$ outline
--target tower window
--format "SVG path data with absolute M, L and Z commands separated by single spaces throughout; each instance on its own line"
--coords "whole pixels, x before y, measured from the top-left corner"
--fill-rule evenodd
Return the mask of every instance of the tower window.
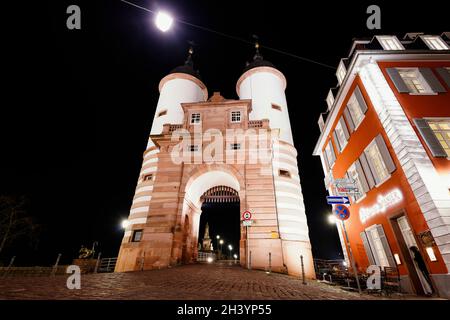
M 153 174 L 148 174 L 144 176 L 143 180 L 146 181 L 151 181 L 153 178 Z
M 191 115 L 191 119 L 190 123 L 193 124 L 199 124 L 201 121 L 201 117 L 200 113 L 192 113 Z
M 132 242 L 140 242 L 142 238 L 143 232 L 142 228 L 141 230 L 134 230 L 132 238 Z
M 198 150 L 198 145 L 190 145 L 189 147 L 189 151 L 192 152 L 197 152 Z
M 232 111 L 231 114 L 231 122 L 241 122 L 241 112 L 239 111 Z
M 289 171 L 280 169 L 279 172 L 279 176 L 289 178 L 291 178 L 291 175 Z
M 159 112 L 157 116 L 158 117 L 159 117 L 163 116 L 167 114 L 167 110 L 163 110 Z
M 237 150 L 241 149 L 241 144 L 239 143 L 234 143 L 230 144 L 231 151 L 232 150 Z
M 272 103 L 272 108 L 279 111 L 283 111 L 282 110 L 281 106 L 280 106 L 276 104 Z

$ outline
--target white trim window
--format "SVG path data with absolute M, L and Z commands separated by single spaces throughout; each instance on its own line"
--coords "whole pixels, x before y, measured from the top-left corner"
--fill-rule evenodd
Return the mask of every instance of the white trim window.
M 442 148 L 445 152 L 447 156 L 447 158 L 450 158 L 450 118 L 446 118 L 442 119 L 427 119 L 428 126 L 429 126 Z
M 189 151 L 192 152 L 198 152 L 199 148 L 198 145 L 189 145 Z
M 328 168 L 332 168 L 336 159 L 335 153 L 332 145 L 332 141 L 330 140 L 327 145 L 324 151 L 324 155 L 328 165 Z
M 233 123 L 237 123 L 241 122 L 241 111 L 231 111 L 231 122 Z
M 358 189 L 358 194 L 357 192 L 354 196 L 354 201 L 356 201 L 362 197 L 363 197 L 366 191 L 367 187 L 367 183 L 364 176 L 360 177 L 360 174 L 362 174 L 362 171 L 357 169 L 356 162 L 349 167 L 347 174 L 350 179 L 355 181 L 355 184 Z M 363 186 L 363 181 L 365 184 L 365 186 Z
M 333 94 L 331 90 L 330 89 L 326 98 L 326 102 L 328 107 L 328 110 L 332 110 L 331 109 L 334 103 L 334 98 Z
M 340 152 L 344 149 L 347 144 L 348 138 L 349 138 L 349 134 L 343 118 L 340 118 L 335 128 L 334 133 L 335 142 L 337 143 L 338 148 Z
M 447 44 L 440 36 L 424 35 L 420 37 L 421 38 L 431 50 L 449 50 L 450 48 Z
M 396 36 L 376 36 L 377 39 L 385 51 L 386 50 L 405 50 L 404 46 L 401 43 Z
M 352 94 L 352 95 L 349 100 L 347 105 L 354 127 L 357 128 L 362 121 L 364 117 L 364 113 L 362 111 L 357 98 L 355 94 Z
M 399 74 L 402 79 L 409 90 L 409 93 L 418 94 L 425 94 L 434 93 L 433 91 L 426 81 L 421 73 L 420 73 L 418 68 L 397 68 Z
M 342 60 L 341 60 L 336 73 L 337 80 L 338 78 L 339 85 L 342 84 L 342 83 L 345 78 L 347 72 L 344 64 Z
M 365 153 L 369 162 L 371 165 L 371 169 L 373 174 L 376 178 L 375 180 L 377 184 L 378 184 L 386 180 L 390 175 L 384 161 L 379 149 L 374 139 L 365 150 Z
M 378 225 L 374 225 L 366 229 L 366 233 L 368 236 L 369 242 L 377 265 L 383 267 L 388 267 L 390 266 L 388 258 L 382 241 L 382 236 L 380 235 Z
M 199 113 L 192 113 L 191 116 L 190 124 L 200 124 L 201 122 L 201 114 Z

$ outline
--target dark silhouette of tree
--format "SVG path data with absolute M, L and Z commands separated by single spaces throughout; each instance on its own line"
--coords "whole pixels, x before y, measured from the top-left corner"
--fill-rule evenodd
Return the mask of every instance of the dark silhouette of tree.
M 14 241 L 21 239 L 28 238 L 31 244 L 37 242 L 37 238 L 40 231 L 40 226 L 34 223 L 32 217 L 28 215 L 25 209 L 26 201 L 24 197 L 5 196 L 1 194 L 0 199 L 0 255 L 3 250 L 14 243 Z

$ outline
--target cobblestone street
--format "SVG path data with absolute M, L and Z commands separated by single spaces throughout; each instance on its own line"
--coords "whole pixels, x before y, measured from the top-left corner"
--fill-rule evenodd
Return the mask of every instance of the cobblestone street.
M 270 274 L 260 271 L 249 271 L 237 266 L 196 264 L 160 270 L 125 273 L 110 273 L 81 275 L 81 290 L 69 290 L 66 286 L 66 276 L 44 277 L 13 277 L 0 279 L 0 299 L 134 299 L 191 300 L 195 299 L 208 300 L 231 299 L 254 300 L 272 299 L 293 300 L 323 300 L 382 299 L 378 296 L 360 295 L 356 293 L 347 291 L 315 281 L 309 281 L 307 285 L 303 285 L 299 279 L 290 276 L 274 273 Z M 412 298 L 405 296 L 391 296 L 390 299 L 401 298 Z

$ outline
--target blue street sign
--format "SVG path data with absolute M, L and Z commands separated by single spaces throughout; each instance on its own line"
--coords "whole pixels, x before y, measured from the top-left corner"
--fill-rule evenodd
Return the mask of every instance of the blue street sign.
M 349 198 L 345 196 L 327 196 L 327 203 L 330 204 L 350 204 Z

